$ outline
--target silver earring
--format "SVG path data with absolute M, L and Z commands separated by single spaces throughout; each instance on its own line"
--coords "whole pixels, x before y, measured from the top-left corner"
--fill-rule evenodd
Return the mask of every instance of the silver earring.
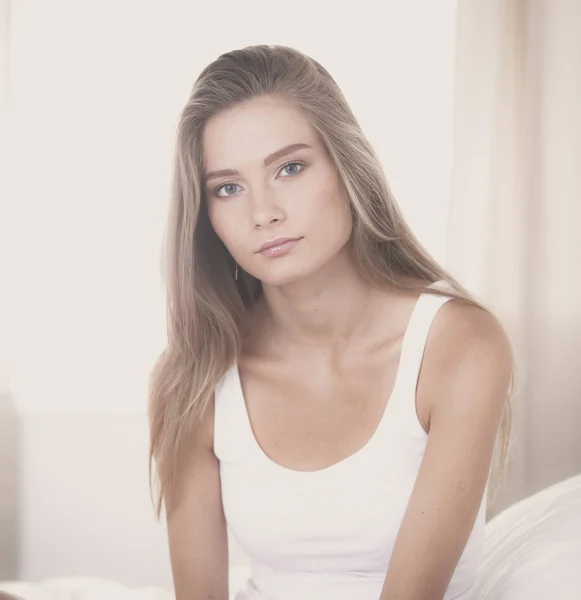
M 235 275 L 235 281 L 239 280 L 238 279 L 238 265 L 236 262 Z

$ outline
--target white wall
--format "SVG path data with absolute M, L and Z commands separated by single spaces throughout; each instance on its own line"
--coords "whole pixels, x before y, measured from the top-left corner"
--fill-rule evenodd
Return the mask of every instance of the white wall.
M 156 270 L 168 188 L 172 137 L 178 113 L 200 68 L 225 49 L 258 42 L 292 44 L 321 60 L 337 78 L 382 158 L 390 181 L 418 235 L 438 258 L 444 257 L 444 231 L 451 153 L 453 2 L 416 1 L 358 4 L 358 14 L 330 4 L 298 1 L 283 11 L 272 11 L 272 2 L 214 3 L 112 1 L 91 2 L 32 0 L 14 3 L 12 14 L 11 85 L 15 131 L 15 174 L 11 193 L 14 224 L 12 244 L 22 275 L 19 303 L 14 386 L 23 413 L 68 412 L 141 412 L 145 391 L 144 376 L 163 342 L 161 301 Z
M 24 420 L 22 433 L 24 446 L 21 509 L 22 513 L 20 577 L 25 580 L 59 576 L 101 576 L 135 586 L 149 584 L 171 588 L 171 578 L 164 523 L 155 523 L 148 488 L 147 463 L 148 439 L 146 418 L 135 415 L 31 415 Z
M 528 333 L 530 394 L 527 398 L 526 421 L 528 462 L 527 475 L 530 489 L 538 490 L 564 478 L 581 472 L 581 438 L 578 433 L 581 420 L 581 287 L 578 280 L 581 269 L 581 240 L 579 236 L 581 215 L 581 3 L 561 0 L 542 5 L 531 12 L 530 46 L 536 50 L 535 76 L 530 85 L 538 95 L 534 113 L 538 120 L 530 135 L 535 142 L 529 150 L 528 211 L 530 263 L 531 276 L 528 291 L 531 301 L 529 317 L 531 326 Z
M 7 178 L 8 170 L 8 141 L 9 121 L 8 117 L 10 32 L 9 27 L 10 13 L 8 0 L 0 0 L 0 287 L 0 394 L 8 388 L 8 356 L 9 318 L 11 302 L 8 295 L 12 292 L 7 284 L 10 280 L 9 273 L 9 262 L 10 250 L 8 233 L 10 229 L 8 217 L 10 213 L 8 198 L 8 183 Z
M 22 579 L 77 574 L 110 577 L 131 584 L 170 584 L 164 529 L 154 523 L 146 482 L 147 429 L 144 417 L 147 373 L 164 340 L 163 310 L 157 270 L 159 248 L 168 193 L 173 134 L 178 114 L 199 71 L 222 51 L 254 43 L 279 43 L 294 46 L 318 59 L 334 75 L 382 159 L 389 180 L 414 231 L 438 260 L 445 261 L 445 232 L 451 160 L 452 75 L 455 2 L 425 0 L 358 2 L 355 9 L 329 2 L 297 1 L 274 10 L 272 2 L 173 2 L 28 0 L 14 3 L 11 34 L 11 96 L 15 109 L 14 177 L 10 195 L 13 220 L 10 242 L 17 265 L 19 296 L 12 329 L 13 385 L 23 424 Z
M 10 324 L 13 302 L 13 290 L 10 264 L 9 223 L 10 205 L 8 197 L 8 184 L 7 180 L 9 147 L 8 136 L 9 127 L 8 104 L 10 32 L 9 27 L 10 12 L 8 0 L 0 0 L 0 580 L 13 576 L 17 572 L 20 555 L 20 534 L 18 517 L 20 504 L 19 433 L 19 422 L 9 390 L 9 372 Z

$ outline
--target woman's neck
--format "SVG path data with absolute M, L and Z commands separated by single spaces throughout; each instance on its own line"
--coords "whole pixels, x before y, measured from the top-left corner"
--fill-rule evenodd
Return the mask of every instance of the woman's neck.
M 263 296 L 255 317 L 262 348 L 271 344 L 316 347 L 336 350 L 366 336 L 373 326 L 380 309 L 385 310 L 386 290 L 380 290 L 363 280 L 348 257 L 341 256 L 313 275 L 283 286 L 263 286 Z

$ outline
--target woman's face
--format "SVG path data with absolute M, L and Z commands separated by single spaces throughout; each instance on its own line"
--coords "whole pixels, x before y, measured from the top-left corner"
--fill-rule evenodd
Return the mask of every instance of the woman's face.
M 210 221 L 216 233 L 241 268 L 268 285 L 282 285 L 312 274 L 336 256 L 345 246 L 351 234 L 352 224 L 347 202 L 340 188 L 338 176 L 326 149 L 299 110 L 278 97 L 258 97 L 221 112 L 208 121 L 203 132 L 204 188 Z

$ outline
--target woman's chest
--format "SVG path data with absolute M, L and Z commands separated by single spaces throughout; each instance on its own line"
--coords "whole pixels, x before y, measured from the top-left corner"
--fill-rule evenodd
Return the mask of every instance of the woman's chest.
M 264 371 L 248 369 L 241 372 L 241 388 L 247 415 L 256 443 L 272 461 L 286 468 L 302 471 L 314 471 L 326 468 L 343 460 L 363 448 L 374 434 L 385 413 L 395 381 L 397 370 L 397 358 L 377 364 L 370 363 L 354 365 L 340 370 L 327 367 Z
M 382 460 L 365 455 L 318 473 L 300 473 L 282 470 L 256 469 L 248 465 L 224 462 L 221 466 L 222 498 L 225 516 L 230 529 L 245 552 L 254 558 L 267 563 L 280 561 L 284 556 L 284 563 L 297 568 L 319 568 L 312 561 L 321 560 L 339 570 L 343 568 L 381 568 L 386 565 L 409 500 L 417 473 L 418 462 L 405 464 L 386 447 L 387 454 Z

